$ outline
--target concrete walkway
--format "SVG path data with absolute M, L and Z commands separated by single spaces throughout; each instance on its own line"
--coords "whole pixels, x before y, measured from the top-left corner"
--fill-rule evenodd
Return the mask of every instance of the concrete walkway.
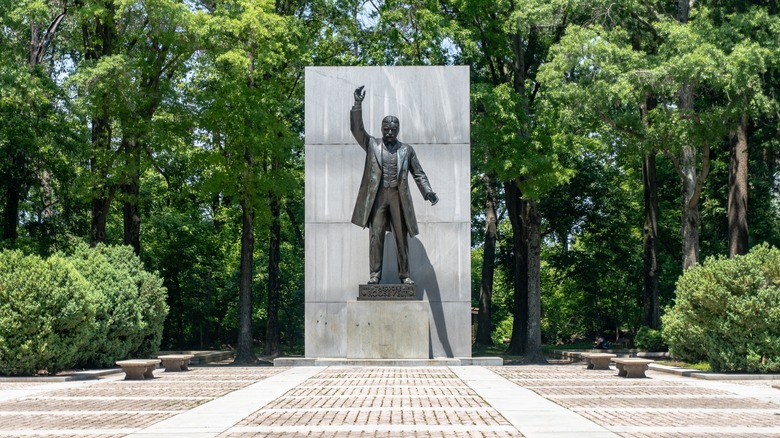
M 11 382 L 0 380 L 0 437 L 20 436 L 95 437 L 239 437 L 264 436 L 363 437 L 675 437 L 780 437 L 780 391 L 772 386 L 772 381 L 710 381 L 649 371 L 647 380 L 618 378 L 615 371 L 585 370 L 582 364 L 565 365 L 484 367 L 296 367 L 292 368 L 219 366 L 193 367 L 190 372 L 167 373 L 157 369 L 154 380 L 124 382 L 119 374 L 88 381 L 60 382 Z

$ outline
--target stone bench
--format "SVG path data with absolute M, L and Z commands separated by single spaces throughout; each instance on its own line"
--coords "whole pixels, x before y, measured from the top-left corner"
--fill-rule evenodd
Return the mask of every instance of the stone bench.
M 166 372 L 187 371 L 190 360 L 195 356 L 191 354 L 172 354 L 170 355 L 161 355 L 157 357 L 161 360 Z
M 616 354 L 606 353 L 584 353 L 580 356 L 584 358 L 587 364 L 587 369 L 600 370 L 610 370 L 609 365 L 611 360 L 616 357 Z
M 649 364 L 654 362 L 653 360 L 637 358 L 614 358 L 611 360 L 615 363 L 618 370 L 618 376 L 629 378 L 646 378 L 645 371 L 649 368 Z
M 143 380 L 146 378 L 154 378 L 153 371 L 161 361 L 160 359 L 133 359 L 129 360 L 116 361 L 116 365 L 120 366 L 125 374 L 125 380 Z

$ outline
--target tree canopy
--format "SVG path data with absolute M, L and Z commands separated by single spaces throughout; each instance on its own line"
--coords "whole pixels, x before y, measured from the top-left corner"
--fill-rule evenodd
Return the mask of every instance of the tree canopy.
M 629 336 L 645 324 L 656 329 L 665 308 L 674 303 L 677 277 L 707 256 L 744 254 L 760 243 L 780 246 L 780 17 L 776 1 L 629 1 L 616 3 L 599 0 L 0 0 L 0 247 L 42 256 L 72 252 L 83 242 L 130 245 L 146 266 L 163 277 L 170 312 L 165 323 L 163 345 L 171 348 L 236 346 L 241 360 L 254 361 L 253 343 L 259 340 L 266 355 L 300 351 L 303 343 L 303 72 L 306 65 L 468 65 L 471 70 L 473 265 L 473 303 L 480 308 L 478 343 L 485 346 L 509 338 L 508 350 L 530 362 L 543 361 L 540 344 Z

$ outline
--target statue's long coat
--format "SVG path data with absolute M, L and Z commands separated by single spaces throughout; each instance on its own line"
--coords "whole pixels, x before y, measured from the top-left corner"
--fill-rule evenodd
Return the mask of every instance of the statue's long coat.
M 373 137 L 366 133 L 362 119 L 362 110 L 352 108 L 350 116 L 350 123 L 351 131 L 358 143 L 366 152 L 365 166 L 351 222 L 364 228 L 368 225 L 373 205 L 379 189 L 382 175 L 382 139 Z M 402 210 L 407 230 L 410 236 L 414 236 L 419 233 L 407 176 L 411 173 L 423 197 L 432 192 L 428 179 L 421 166 L 412 147 L 404 143 L 399 142 L 397 153 L 398 161 L 398 187 Z

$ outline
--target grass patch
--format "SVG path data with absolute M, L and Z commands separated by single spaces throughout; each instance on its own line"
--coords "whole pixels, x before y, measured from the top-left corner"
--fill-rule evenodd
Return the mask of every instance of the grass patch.
M 478 357 L 487 356 L 493 357 L 496 356 L 504 356 L 508 347 L 508 344 L 493 344 L 495 345 L 484 347 L 486 346 L 474 345 L 472 347 L 472 356 Z
M 508 344 L 493 344 L 495 345 L 484 347 L 486 346 L 474 345 L 472 347 L 472 356 L 477 357 L 501 357 L 507 363 L 512 363 L 522 359 L 522 356 L 519 356 L 507 354 Z M 580 343 L 561 345 L 542 345 L 542 352 L 548 357 L 551 350 L 589 350 L 593 348 L 592 343 Z
M 693 369 L 704 372 L 713 372 L 709 364 L 705 362 L 693 363 L 689 363 L 681 361 L 671 360 L 655 361 L 655 363 L 662 365 L 669 366 L 684 368 Z

